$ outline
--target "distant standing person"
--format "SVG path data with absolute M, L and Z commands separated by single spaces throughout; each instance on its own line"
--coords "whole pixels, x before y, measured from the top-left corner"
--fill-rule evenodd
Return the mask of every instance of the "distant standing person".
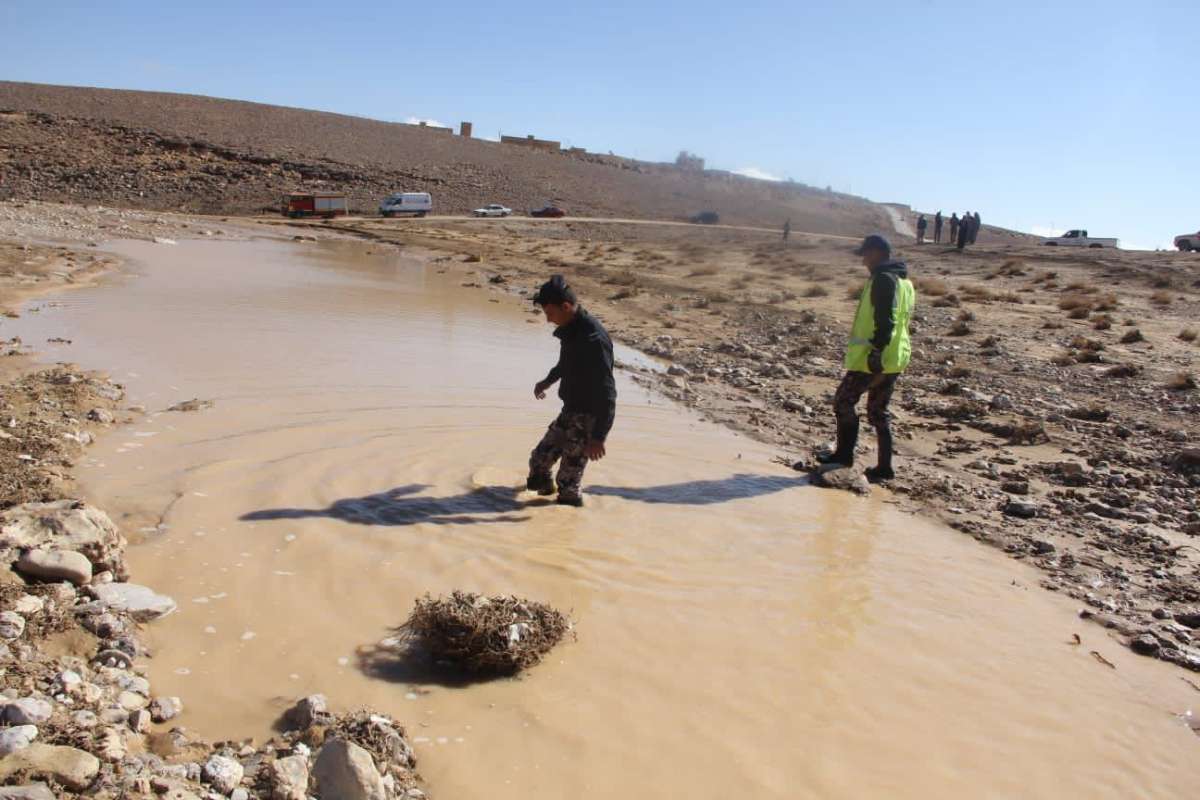
M 970 239 L 970 235 L 973 219 L 969 212 L 965 212 L 960 221 L 957 239 L 957 249 L 962 251 Z
M 927 220 L 923 214 L 921 214 L 917 222 L 917 244 L 923 244 L 928 224 Z
M 787 241 L 789 237 L 791 228 L 790 219 L 785 222 L 782 231 L 782 237 L 783 241 Z
M 562 411 L 550 425 L 544 437 L 531 453 L 527 488 L 544 496 L 557 493 L 557 504 L 582 507 L 581 481 L 588 461 L 602 459 L 606 454 L 605 442 L 614 421 L 617 394 L 613 374 L 613 345 L 601 322 L 580 306 L 574 292 L 561 275 L 556 275 L 540 287 L 534 301 L 543 311 L 547 320 L 556 326 L 554 334 L 560 341 L 559 361 L 534 388 L 535 398 L 542 399 L 554 382 L 559 382 L 559 396 L 563 403 Z M 550 471 L 558 461 L 557 485 Z
M 903 262 L 891 259 L 890 244 L 881 236 L 873 235 L 865 238 L 856 251 L 870 275 L 861 293 L 844 361 L 845 375 L 835 394 L 834 409 L 837 421 L 837 444 L 833 453 L 818 456 L 818 462 L 853 466 L 859 430 L 859 417 L 855 408 L 864 393 L 868 394 L 867 417 L 877 434 L 878 444 L 877 466 L 864 471 L 869 481 L 876 482 L 893 478 L 893 441 L 890 425 L 889 405 L 897 379 L 907 366 L 912 355 L 908 328 L 915 304 L 916 293 Z
M 934 225 L 934 242 L 939 243 L 941 242 L 943 227 L 943 216 L 940 210 L 935 214 Z
M 950 225 L 949 236 L 948 240 L 950 244 L 955 244 L 957 239 L 960 222 L 957 213 L 952 213 L 949 224 Z
M 981 220 L 979 212 L 974 212 L 971 227 L 970 244 L 974 245 L 981 228 Z

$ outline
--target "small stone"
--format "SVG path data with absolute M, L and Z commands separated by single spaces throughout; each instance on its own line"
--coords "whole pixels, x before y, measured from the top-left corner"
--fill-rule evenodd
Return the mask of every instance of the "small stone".
M 3 714 L 5 721 L 12 725 L 37 725 L 45 723 L 51 718 L 53 711 L 52 705 L 45 700 L 32 697 L 28 697 L 15 700 L 5 707 Z
M 328 741 L 321 747 L 313 771 L 313 776 L 317 782 L 319 796 L 347 800 L 388 800 L 382 778 L 375 766 L 370 753 L 361 747 L 344 739 L 335 738 Z
M 304 755 L 295 754 L 273 761 L 269 766 L 269 775 L 272 800 L 306 800 L 309 774 L 308 761 Z
M 1056 546 L 1051 542 L 1047 540 L 1038 540 L 1033 543 L 1034 552 L 1041 555 L 1053 553 L 1056 551 Z
M 229 796 L 230 800 L 249 800 L 249 791 L 243 788 L 237 788 L 232 791 Z
M 1035 518 L 1038 514 L 1038 506 L 1030 502 L 1013 500 L 1009 500 L 1004 509 L 1005 515 L 1026 519 Z
M 56 800 L 54 793 L 43 782 L 18 786 L 0 787 L 0 800 Z
M 1001 483 L 1001 490 L 1009 494 L 1018 495 L 1027 495 L 1030 489 L 1028 481 L 1020 480 L 1009 480 Z
M 19 725 L 0 730 L 0 756 L 5 756 L 11 753 L 29 746 L 39 734 L 36 726 L 31 724 L 25 725 Z
M 25 627 L 25 620 L 18 612 L 9 610 L 9 611 L 0 612 L 0 639 L 11 641 L 20 638 L 24 631 Z
M 283 715 L 284 729 L 293 730 L 306 730 L 327 715 L 327 698 L 322 694 L 314 694 L 301 699 Z
M 151 701 L 149 709 L 152 720 L 156 723 L 162 723 L 172 719 L 182 712 L 182 702 L 180 698 L 172 696 L 173 697 L 156 697 Z
M 240 784 L 244 774 L 244 768 L 238 761 L 224 756 L 214 755 L 203 766 L 203 779 L 221 794 L 228 795 Z
M 127 723 L 130 729 L 137 733 L 145 733 L 149 731 L 151 723 L 151 713 L 145 709 L 140 709 L 130 713 L 127 720 Z
M 36 742 L 26 747 L 0 759 L 0 782 L 19 772 L 49 777 L 71 790 L 82 791 L 89 785 L 99 770 L 100 762 L 96 757 L 82 750 L 67 746 L 54 746 Z
M 1136 653 L 1146 656 L 1152 656 L 1157 654 L 1161 648 L 1161 644 L 1155 636 L 1151 633 L 1144 633 L 1134 638 L 1130 643 L 1131 649 Z
M 94 728 L 98 722 L 97 716 L 94 712 L 85 709 L 74 712 L 71 716 L 72 723 L 79 728 L 88 729 Z
M 115 416 L 108 410 L 101 408 L 94 408 L 88 412 L 87 417 L 91 421 L 103 424 L 111 424 L 115 422 Z
M 45 601 L 39 596 L 27 594 L 22 594 L 14 603 L 13 610 L 26 617 L 39 613 L 45 609 Z
M 118 763 L 126 757 L 128 750 L 125 738 L 119 729 L 112 727 L 106 727 L 97 738 L 98 754 L 106 763 Z
M 145 707 L 147 703 L 147 699 L 139 693 L 132 691 L 126 690 L 119 693 L 117 698 L 117 702 L 120 707 L 128 712 L 139 710 Z
M 77 585 L 87 584 L 92 579 L 92 565 L 88 558 L 80 553 L 68 550 L 30 550 L 22 555 L 16 564 L 16 569 L 23 574 L 36 578 L 55 581 L 65 580 Z
M 870 485 L 863 473 L 858 468 L 834 466 L 832 467 L 823 467 L 811 473 L 813 483 L 819 486 L 847 491 L 862 495 L 870 494 L 871 489 Z
M 103 585 L 92 587 L 92 591 L 100 602 L 116 611 L 126 611 L 138 622 L 148 622 L 170 614 L 176 609 L 176 603 L 172 598 L 157 593 L 145 586 L 129 583 L 110 583 Z

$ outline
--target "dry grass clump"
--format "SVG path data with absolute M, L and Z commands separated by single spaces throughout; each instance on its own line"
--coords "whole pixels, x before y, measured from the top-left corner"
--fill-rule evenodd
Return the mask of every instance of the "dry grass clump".
M 1166 386 L 1170 391 L 1188 391 L 1197 389 L 1197 383 L 1195 378 L 1191 373 L 1182 371 L 1176 373 L 1167 381 Z
M 1072 311 L 1080 308 L 1084 308 L 1090 311 L 1093 306 L 1093 299 L 1081 294 L 1072 294 L 1062 297 L 1059 301 L 1058 305 L 1061 310 L 1068 311 Z
M 1131 344 L 1141 342 L 1146 339 L 1140 330 L 1136 328 L 1127 332 L 1121 337 L 1120 342 L 1123 344 Z
M 719 270 L 714 266 L 704 266 L 694 269 L 685 276 L 691 278 L 713 276 L 719 274 Z
M 449 597 L 434 598 L 428 595 L 418 599 L 411 615 L 398 631 L 403 641 L 410 646 L 416 645 L 427 651 L 438 661 L 446 661 L 472 674 L 509 675 L 534 666 L 572 629 L 566 616 L 547 605 L 513 596 L 488 597 L 455 590 Z
M 1185 342 L 1195 342 L 1200 335 L 1195 329 L 1185 328 L 1177 335 L 1179 339 Z
M 948 335 L 953 336 L 966 336 L 971 334 L 972 330 L 967 322 L 963 320 L 957 320 L 951 327 L 948 332 Z
M 1112 327 L 1113 321 L 1110 315 L 1106 314 L 1102 314 L 1092 320 L 1094 330 L 1107 330 Z
M 854 300 L 858 300 L 861 295 L 863 287 L 861 284 L 853 283 L 846 286 L 845 295 L 847 299 Z
M 963 298 L 968 301 L 983 303 L 995 299 L 995 294 L 986 287 L 974 285 L 967 285 L 961 290 Z
M 1112 378 L 1130 378 L 1140 374 L 1141 368 L 1136 365 L 1122 364 L 1111 366 L 1105 373 L 1106 376 Z
M 1150 302 L 1153 304 L 1161 307 L 1170 305 L 1173 301 L 1173 297 L 1172 293 L 1164 289 L 1153 292 L 1150 298 Z
M 1070 310 L 1067 315 L 1069 319 L 1081 320 L 1089 318 L 1091 311 L 1090 307 L 1086 306 L 1080 306 Z
M 913 279 L 915 286 L 919 293 L 926 295 L 935 297 L 949 294 L 950 289 L 947 283 L 941 279 L 933 278 L 922 278 Z
M 1066 285 L 1063 290 L 1069 292 L 1083 294 L 1095 293 L 1098 289 L 1092 284 L 1081 281 L 1075 281 Z
M 804 293 L 804 297 L 809 298 L 815 298 L 828 296 L 829 291 L 825 286 L 814 284 L 807 288 Z

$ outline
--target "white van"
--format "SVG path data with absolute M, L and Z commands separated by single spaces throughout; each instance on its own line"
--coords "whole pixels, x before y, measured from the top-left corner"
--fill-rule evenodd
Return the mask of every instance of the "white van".
M 423 217 L 432 210 L 432 199 L 429 193 L 418 192 L 414 193 L 396 193 L 389 196 L 382 201 L 379 207 L 380 214 L 384 217 L 391 217 L 397 214 L 413 214 Z

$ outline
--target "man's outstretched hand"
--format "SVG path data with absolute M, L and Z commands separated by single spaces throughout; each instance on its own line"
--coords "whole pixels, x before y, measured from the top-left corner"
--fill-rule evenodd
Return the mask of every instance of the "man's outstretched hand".
M 594 461 L 602 459 L 606 455 L 605 442 L 592 439 L 585 446 L 584 452 L 587 458 Z
M 547 389 L 549 388 L 549 384 L 544 381 L 539 381 L 534 388 L 534 394 L 535 398 L 540 400 L 545 398 Z

